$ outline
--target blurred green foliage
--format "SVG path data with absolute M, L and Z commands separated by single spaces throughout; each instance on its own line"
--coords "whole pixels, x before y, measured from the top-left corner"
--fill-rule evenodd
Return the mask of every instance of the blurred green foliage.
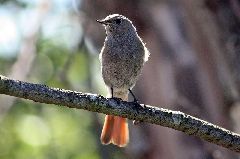
M 10 4 L 11 3 L 20 7 L 26 7 L 27 5 L 27 4 L 21 1 L 17 0 L 0 0 L 0 4 L 3 4 L 1 5 L 6 4 Z
M 56 158 L 60 159 L 71 158 L 81 159 L 88 158 L 99 158 L 97 153 L 96 144 L 93 135 L 90 130 L 91 120 L 89 112 L 80 111 L 58 107 L 52 105 L 46 106 L 45 105 L 22 100 L 18 100 L 11 110 L 1 123 L 0 134 L 1 134 L 0 143 L 0 158 L 37 158 L 41 159 L 52 158 Z
M 78 18 L 71 10 L 68 5 L 71 1 L 65 0 L 60 1 L 56 0 L 51 1 L 53 6 L 44 10 L 40 10 L 47 6 L 48 1 L 40 0 L 35 0 L 31 1 L 25 0 L 0 1 L 0 16 L 4 17 L 4 20 L 0 21 L 0 25 L 11 24 L 11 29 L 16 31 L 16 35 L 9 30 L 9 26 L 4 26 L 5 32 L 0 31 L 0 35 L 9 36 L 5 42 L 4 38 L 0 38 L 0 75 L 10 76 L 14 69 L 15 64 L 18 63 L 19 56 L 26 53 L 21 52 L 24 46 L 26 51 L 33 50 L 34 58 L 29 71 L 25 79 L 28 82 L 44 84 L 48 86 L 85 92 L 106 94 L 106 90 L 101 77 L 98 54 L 88 52 L 87 45 L 85 45 L 80 22 Z M 0 101 L 5 104 L 0 105 L 0 159 L 75 159 L 94 159 L 103 158 L 103 153 L 109 153 L 106 155 L 115 158 L 123 158 L 122 151 L 111 146 L 101 146 L 99 138 L 101 131 L 101 124 L 98 120 L 103 120 L 103 115 L 99 115 L 91 112 L 52 105 L 43 104 L 21 99 L 16 99 L 10 104 L 10 108 L 5 108 L 10 99 L 1 94 Z M 17 71 L 25 71 L 24 63 L 28 64 L 27 60 L 31 60 L 26 55 L 21 62 L 21 68 Z M 44 14 L 45 10 L 47 12 L 43 18 L 39 18 L 38 14 Z M 14 41 L 16 49 L 11 49 Z M 9 52 L 5 52 L 7 46 Z M 5 44 L 1 45 L 1 40 Z
M 5 116 L 0 122 L 0 158 L 3 159 L 24 159 L 28 158 L 41 159 L 55 159 L 64 159 L 68 158 L 75 159 L 95 159 L 100 158 L 97 146 L 96 132 L 92 131 L 93 120 L 91 119 L 92 113 L 86 111 L 66 108 L 53 105 L 47 105 L 25 100 L 17 99 Z M 72 51 L 63 45 L 54 44 L 51 40 L 44 41 L 44 39 L 39 39 L 37 45 L 37 53 L 26 81 L 45 84 L 49 86 L 61 88 L 70 89 L 81 91 L 87 91 L 91 89 L 86 85 L 89 74 L 87 67 L 87 53 L 79 49 Z M 1 57 L 0 60 L 1 64 L 0 68 L 1 74 L 7 74 L 11 71 L 11 67 L 17 59 L 14 56 L 12 59 Z M 69 66 L 66 66 L 66 62 L 71 56 Z M 95 61 L 98 65 L 97 57 Z

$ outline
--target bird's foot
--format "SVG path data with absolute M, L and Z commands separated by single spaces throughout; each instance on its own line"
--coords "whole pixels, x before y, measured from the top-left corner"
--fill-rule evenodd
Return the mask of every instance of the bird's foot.
M 140 104 L 139 103 L 139 102 L 133 93 L 131 89 L 128 89 L 134 100 L 133 102 L 136 103 Z
M 138 124 L 142 123 L 142 121 L 134 120 L 133 121 L 133 125 L 140 125 Z

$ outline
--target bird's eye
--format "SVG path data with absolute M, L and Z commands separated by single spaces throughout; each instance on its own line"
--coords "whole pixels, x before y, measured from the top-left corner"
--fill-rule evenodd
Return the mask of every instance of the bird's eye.
M 121 19 L 117 19 L 115 20 L 116 24 L 120 24 L 121 23 Z

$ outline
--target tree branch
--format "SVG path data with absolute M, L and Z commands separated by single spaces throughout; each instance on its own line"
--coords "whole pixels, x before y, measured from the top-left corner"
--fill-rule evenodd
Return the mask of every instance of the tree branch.
M 84 93 L 56 88 L 51 88 L 47 86 L 39 84 L 34 84 L 21 81 L 14 80 L 0 75 L 0 94 L 4 94 L 21 98 L 32 100 L 36 102 L 66 106 L 70 108 L 84 109 L 89 111 L 96 112 L 124 117 L 133 120 L 141 121 L 163 126 L 175 129 L 183 132 L 189 135 L 193 135 L 198 137 L 209 142 L 214 143 L 221 146 L 229 149 L 236 152 L 240 152 L 240 135 L 192 116 L 183 113 L 178 111 L 173 111 L 161 108 L 159 108 L 147 105 L 144 108 L 132 102 L 128 102 L 113 98 L 109 99 L 103 97 L 99 95 L 93 94 Z

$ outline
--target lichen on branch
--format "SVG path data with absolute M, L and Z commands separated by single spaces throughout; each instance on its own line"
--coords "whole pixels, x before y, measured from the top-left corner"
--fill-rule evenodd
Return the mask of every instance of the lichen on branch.
M 189 135 L 193 135 L 209 142 L 213 143 L 231 150 L 236 152 L 240 152 L 240 135 L 203 120 L 197 118 L 181 112 L 177 111 L 172 111 L 170 110 L 147 105 L 141 106 L 133 102 L 128 102 L 115 98 L 104 98 L 103 96 L 94 94 L 84 93 L 56 88 L 52 88 L 45 85 L 40 84 L 36 84 L 10 79 L 0 75 L 0 94 L 2 94 L 23 98 L 37 102 L 49 104 L 53 104 L 67 107 L 72 108 L 82 109 L 90 111 L 95 112 L 113 115 L 124 117 L 133 120 L 142 121 L 148 123 L 159 125 L 181 131 Z

